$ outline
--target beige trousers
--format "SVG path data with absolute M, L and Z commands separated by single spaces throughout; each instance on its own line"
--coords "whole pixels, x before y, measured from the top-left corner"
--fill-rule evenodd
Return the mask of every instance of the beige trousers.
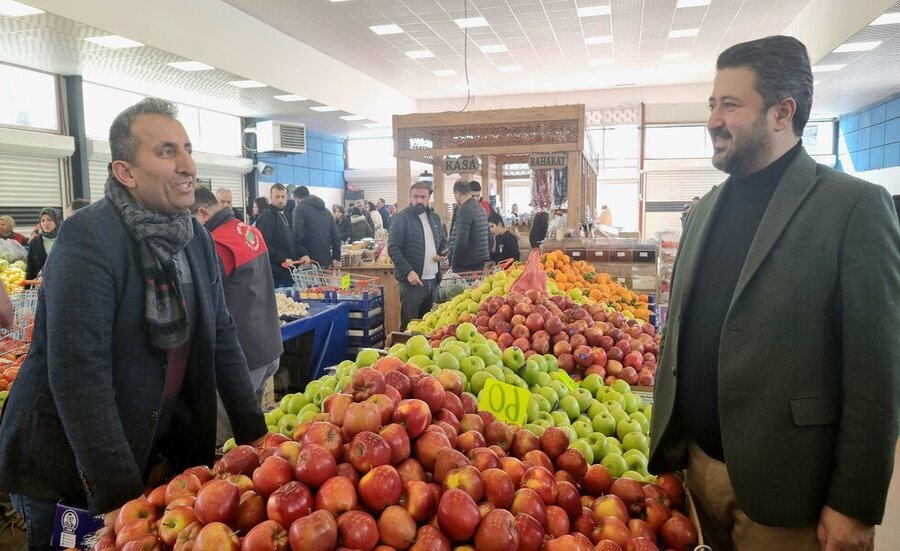
M 737 502 L 725 464 L 708 456 L 696 443 L 690 441 L 688 445 L 689 457 L 689 466 L 686 472 L 686 485 L 694 497 L 705 543 L 715 551 L 822 551 L 816 536 L 816 525 L 797 528 L 772 527 L 759 524 L 750 519 Z

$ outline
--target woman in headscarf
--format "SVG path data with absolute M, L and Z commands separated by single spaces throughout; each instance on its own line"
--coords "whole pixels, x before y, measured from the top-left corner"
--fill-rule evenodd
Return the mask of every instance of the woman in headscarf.
M 40 230 L 39 235 L 31 241 L 27 258 L 26 279 L 31 280 L 35 279 L 40 274 L 55 243 L 60 222 L 60 214 L 57 209 L 48 207 L 43 209 L 40 214 L 39 224 Z
M 254 200 L 252 210 L 250 218 L 250 224 L 255 226 L 260 214 L 267 208 L 269 203 L 267 197 L 259 197 Z
M 8 215 L 2 215 L 0 218 L 0 239 L 11 239 L 24 246 L 28 245 L 28 239 L 23 235 L 14 231 L 15 223 L 14 219 Z

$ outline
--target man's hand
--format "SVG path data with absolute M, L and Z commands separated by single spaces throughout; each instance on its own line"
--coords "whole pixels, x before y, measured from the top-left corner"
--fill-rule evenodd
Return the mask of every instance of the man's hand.
M 423 284 L 421 280 L 415 271 L 410 271 L 407 277 L 407 279 L 410 285 L 418 286 L 422 286 Z
M 299 263 L 302 265 L 307 265 L 311 263 L 311 259 L 308 255 L 304 255 L 299 259 Z
M 875 528 L 851 517 L 845 515 L 825 505 L 821 513 L 817 529 L 817 537 L 824 551 L 870 551 L 874 549 L 874 538 Z
M 439 263 L 444 261 L 448 257 L 445 255 L 435 255 L 433 258 L 434 261 Z
M 332 263 L 333 268 L 336 270 L 340 270 L 341 266 L 342 266 L 341 261 L 337 260 L 333 260 Z

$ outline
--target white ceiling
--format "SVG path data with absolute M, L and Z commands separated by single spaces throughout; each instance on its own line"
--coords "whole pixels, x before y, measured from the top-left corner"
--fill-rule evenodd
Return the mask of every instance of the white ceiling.
M 717 53 L 735 43 L 780 32 L 819 4 L 846 0 L 712 0 L 710 5 L 676 9 L 677 0 L 349 0 L 195 0 L 185 8 L 209 11 L 208 23 L 195 16 L 170 19 L 176 0 L 150 4 L 129 0 L 106 5 L 98 0 L 80 0 L 77 6 L 65 0 L 24 0 L 49 12 L 39 15 L 0 18 L 0 61 L 60 74 L 81 74 L 87 80 L 235 114 L 304 122 L 312 129 L 340 135 L 359 134 L 372 119 L 349 122 L 337 118 L 353 112 L 317 113 L 309 109 L 325 99 L 323 84 L 333 80 L 331 105 L 359 105 L 381 85 L 426 104 L 436 99 L 457 98 L 460 108 L 466 101 L 465 67 L 473 96 L 517 103 L 528 93 L 535 105 L 553 103 L 555 91 L 595 108 L 622 104 L 623 85 L 636 85 L 635 91 L 677 89 L 679 84 L 711 82 Z M 817 63 L 848 63 L 840 72 L 817 74 L 815 113 L 844 114 L 900 91 L 900 24 L 860 28 L 847 42 L 879 40 L 883 43 L 870 52 L 830 53 Z M 308 60 L 285 55 L 279 58 L 273 46 L 298 44 L 333 64 L 331 69 L 308 70 Z M 122 34 L 150 45 L 116 51 L 92 44 L 84 38 L 113 33 Z M 169 67 L 165 63 L 192 59 L 227 69 L 189 73 Z M 468 29 L 468 39 L 453 19 L 482 16 L 490 26 Z M 611 14 L 579 18 L 577 8 L 609 4 Z M 273 85 L 258 89 L 237 89 L 227 81 L 251 78 Z M 396 23 L 404 33 L 378 36 L 367 27 Z M 285 103 L 272 98 L 285 92 L 313 97 L 309 102 Z M 243 24 L 255 30 L 248 35 L 216 32 L 228 25 Z M 405 51 L 429 49 L 435 58 L 410 59 Z M 698 29 L 696 36 L 669 39 L 671 30 Z M 507 52 L 485 54 L 478 48 L 500 43 Z M 870 4 L 880 1 L 891 12 L 900 12 L 900 2 L 891 5 L 883 0 L 859 0 Z M 586 38 L 611 36 L 611 44 L 586 44 Z M 178 44 L 170 39 L 186 26 L 191 34 Z M 360 86 L 347 86 L 348 74 L 362 77 Z M 455 76 L 437 77 L 433 71 L 454 70 Z M 387 123 L 391 112 L 380 110 L 377 119 Z M 500 67 L 521 66 L 521 72 L 502 72 Z M 667 59 L 665 54 L 687 54 L 681 59 Z M 614 105 L 604 104 L 605 96 L 616 97 Z M 211 47 L 220 55 L 212 60 Z

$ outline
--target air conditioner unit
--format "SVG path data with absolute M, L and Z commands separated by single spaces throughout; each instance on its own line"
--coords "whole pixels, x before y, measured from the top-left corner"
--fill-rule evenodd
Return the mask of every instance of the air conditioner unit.
M 307 153 L 306 129 L 304 124 L 289 122 L 268 120 L 256 123 L 257 151 L 261 153 L 268 152 L 297 153 Z

